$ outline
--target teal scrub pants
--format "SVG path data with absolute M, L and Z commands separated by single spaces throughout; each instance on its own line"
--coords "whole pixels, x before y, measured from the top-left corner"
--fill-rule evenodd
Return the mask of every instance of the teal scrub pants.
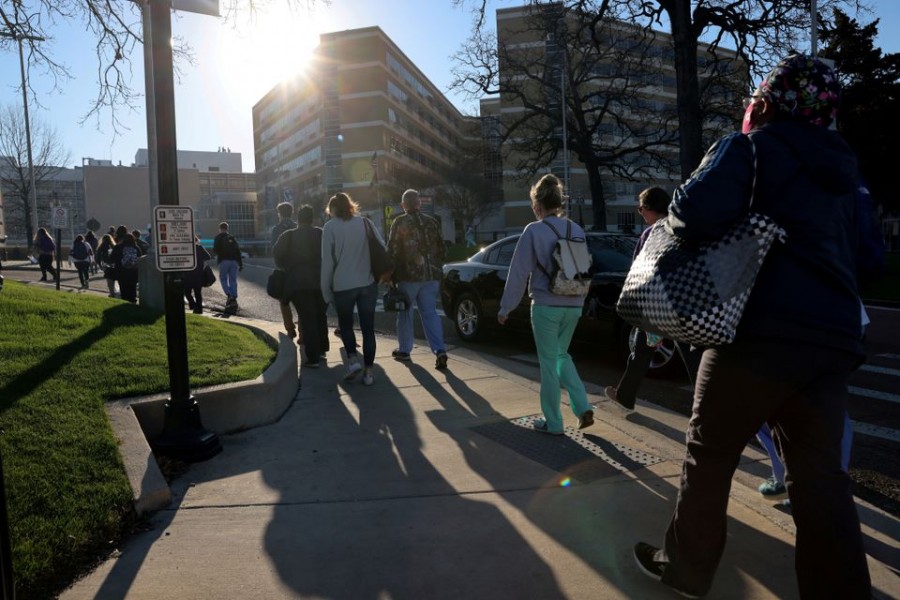
M 579 417 L 591 408 L 587 401 L 585 388 L 578 374 L 571 357 L 568 353 L 568 348 L 582 311 L 582 307 L 558 307 L 533 304 L 531 308 L 531 323 L 539 360 L 541 377 L 540 396 L 542 412 L 546 420 L 549 432 L 557 433 L 563 431 L 564 425 L 560 407 L 561 391 L 563 387 L 567 390 L 570 406 L 575 416 Z

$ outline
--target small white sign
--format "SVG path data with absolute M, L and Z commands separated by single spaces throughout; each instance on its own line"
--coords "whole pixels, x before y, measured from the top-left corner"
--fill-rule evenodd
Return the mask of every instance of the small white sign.
M 51 210 L 51 228 L 56 229 L 63 229 L 68 227 L 68 212 L 66 207 L 53 207 Z
M 178 205 L 159 205 L 154 208 L 154 230 L 157 268 L 161 271 L 189 271 L 194 269 L 196 265 L 195 235 L 192 208 Z

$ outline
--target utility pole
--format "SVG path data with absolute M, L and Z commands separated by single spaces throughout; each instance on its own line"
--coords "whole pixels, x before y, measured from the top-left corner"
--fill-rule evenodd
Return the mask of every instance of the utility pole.
M 36 234 L 39 222 L 33 160 L 27 92 L 27 80 L 24 62 L 23 40 L 36 41 L 45 41 L 44 37 L 22 34 L 14 31 L 0 31 L 0 36 L 14 39 L 17 43 L 19 56 L 21 81 L 26 132 L 26 142 L 29 171 L 31 206 L 32 237 Z M 30 243 L 31 239 L 26 241 Z

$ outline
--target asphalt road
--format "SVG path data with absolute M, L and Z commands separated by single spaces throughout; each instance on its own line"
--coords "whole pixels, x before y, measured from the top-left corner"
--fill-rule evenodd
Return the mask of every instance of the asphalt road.
M 850 471 L 857 495 L 900 518 L 900 462 L 896 458 L 900 453 L 900 307 L 866 306 L 871 319 L 867 341 L 867 360 L 851 378 L 849 413 L 854 426 L 854 437 Z M 272 270 L 271 260 L 250 258 L 239 275 L 239 314 L 246 317 L 276 322 L 281 321 L 278 304 L 265 293 L 265 283 Z M 624 365 L 612 348 L 600 343 L 574 343 L 571 350 L 583 380 L 604 386 L 616 383 Z M 685 414 L 690 412 L 692 390 L 687 377 L 667 379 L 646 379 L 641 388 L 639 397 Z M 537 360 L 530 335 L 502 332 L 478 344 L 479 350 L 537 365 Z M 7 263 L 3 273 L 10 280 L 36 281 L 40 275 L 37 267 Z M 218 282 L 204 291 L 204 305 L 214 313 L 222 313 L 225 297 Z M 61 287 L 67 291 L 78 286 L 76 271 L 68 269 L 62 272 Z M 392 333 L 392 316 L 382 313 L 376 321 L 381 332 Z M 454 337 L 451 325 L 447 322 L 448 344 L 463 346 L 470 345 Z M 105 291 L 105 283 L 98 275 L 90 287 Z

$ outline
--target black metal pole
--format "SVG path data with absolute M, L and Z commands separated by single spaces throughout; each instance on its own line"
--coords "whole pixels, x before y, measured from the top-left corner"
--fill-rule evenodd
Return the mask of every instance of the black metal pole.
M 222 450 L 217 434 L 203 428 L 197 403 L 190 393 L 186 331 L 181 274 L 164 274 L 164 291 L 167 347 L 171 397 L 165 406 L 163 434 L 152 443 L 159 452 L 187 461 L 207 460 Z M 160 204 L 179 205 L 173 68 L 171 45 L 171 0 L 149 0 L 144 8 L 149 11 L 151 31 L 149 36 L 145 35 L 145 43 L 151 43 L 153 72 L 146 75 L 153 78 L 153 100 L 155 119 L 158 191 Z
M 55 257 L 56 261 L 56 268 L 55 287 L 57 291 L 60 290 L 61 270 L 61 229 L 57 227 L 56 232 L 56 253 Z
M 0 456 L 0 580 L 0 587 L 2 587 L 2 600 L 13 600 L 15 596 L 14 576 L 12 562 L 11 543 L 9 533 L 9 527 L 5 489 L 5 482 L 2 465 L 2 456 Z

